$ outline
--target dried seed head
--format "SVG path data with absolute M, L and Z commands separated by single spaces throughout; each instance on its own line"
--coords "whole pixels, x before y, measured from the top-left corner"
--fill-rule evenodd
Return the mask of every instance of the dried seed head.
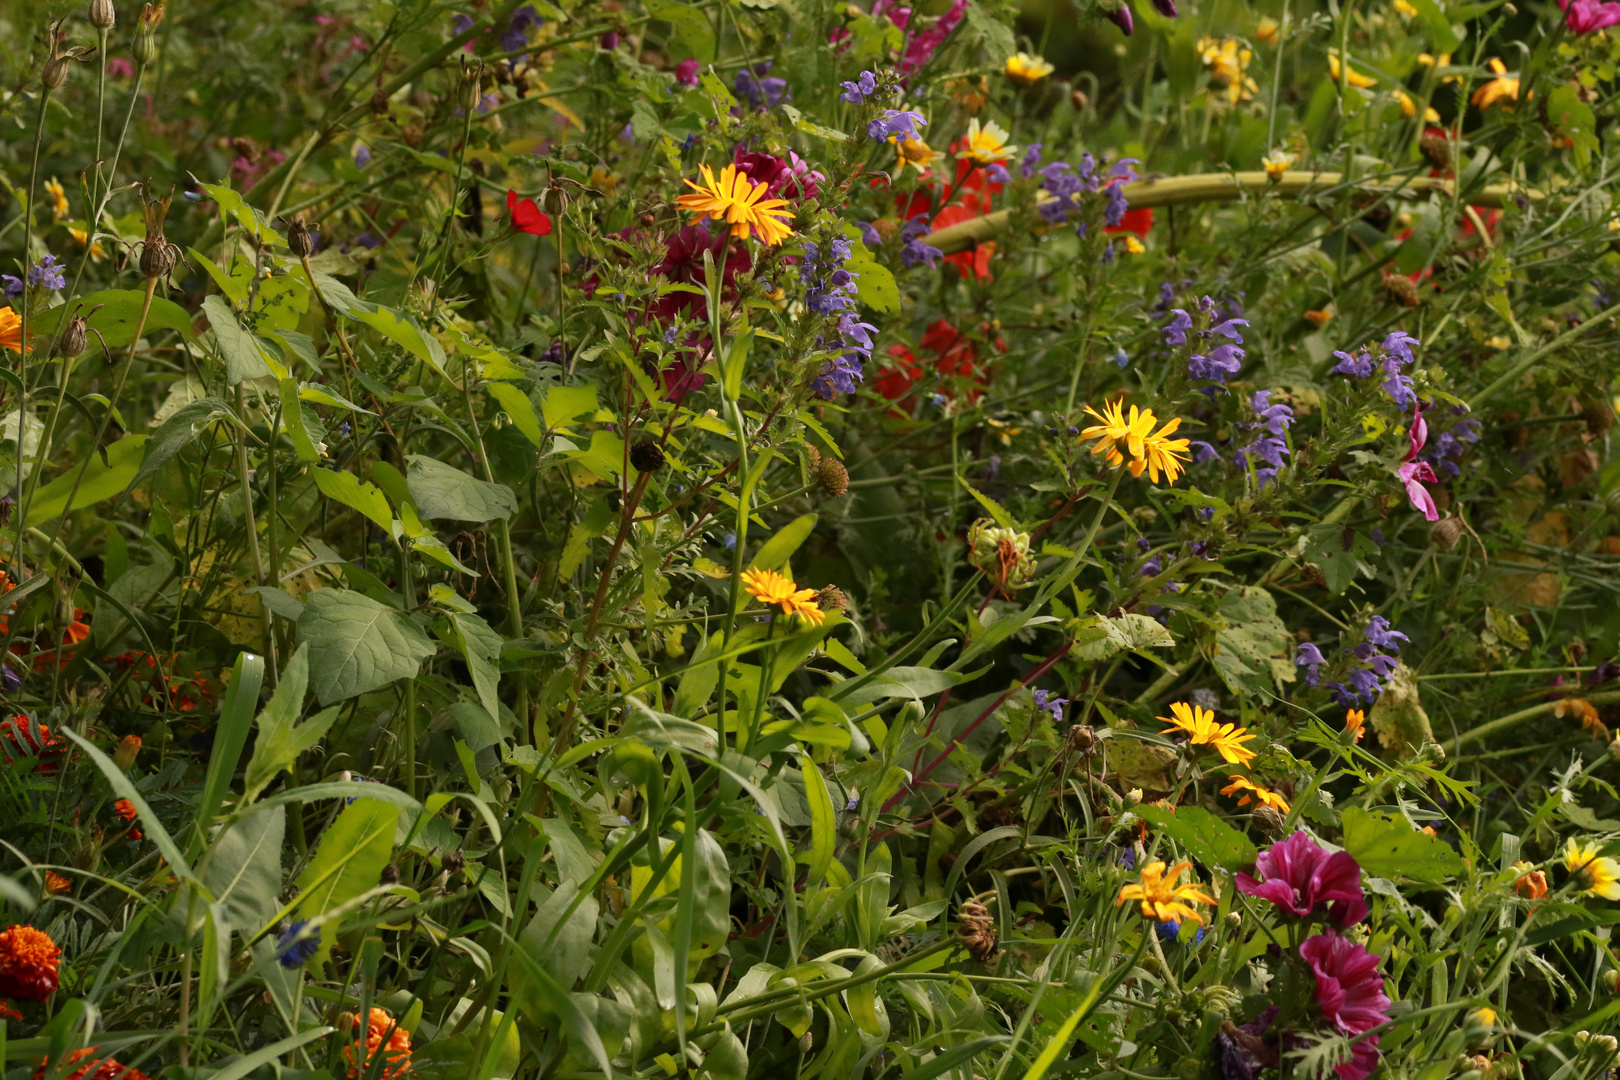
M 302 214 L 298 214 L 292 219 L 287 228 L 287 239 L 289 247 L 293 255 L 301 259 L 306 258 L 314 254 L 314 240 Z
M 465 856 L 458 850 L 444 852 L 440 857 L 441 868 L 452 875 L 459 874 L 465 866 Z
M 370 101 L 370 108 L 373 113 L 379 115 L 386 114 L 389 110 L 389 97 L 380 89 L 375 92 Z
M 1460 519 L 1453 517 L 1448 517 L 1436 522 L 1430 527 L 1429 538 L 1436 548 L 1442 551 L 1449 551 L 1457 547 L 1462 531 L 1462 525 Z
M 1420 136 L 1419 147 L 1423 153 L 1436 168 L 1449 169 L 1452 163 L 1451 140 L 1446 133 L 1439 131 L 1426 131 Z
M 806 448 L 809 467 L 812 472 L 818 470 L 821 462 L 821 456 L 819 450 L 813 446 L 807 446 Z
M 56 355 L 69 359 L 75 359 L 84 352 L 87 346 L 87 319 L 82 316 L 75 316 L 69 320 L 57 345 Z
M 483 66 L 481 62 L 473 63 L 462 57 L 462 106 L 470 113 L 477 109 L 482 99 L 482 88 Z
M 843 464 L 835 458 L 827 457 L 822 460 L 817 470 L 819 482 L 825 492 L 834 497 L 840 497 L 847 493 L 849 486 L 849 479 L 847 470 Z
M 544 210 L 554 218 L 562 215 L 566 210 L 568 202 L 566 193 L 560 184 L 553 183 L 547 187 L 542 196 L 542 205 Z
M 992 961 L 999 955 L 999 939 L 994 919 L 983 904 L 975 900 L 969 900 L 963 904 L 959 910 L 958 938 L 973 960 L 985 963 Z
M 1261 806 L 1256 809 L 1252 816 L 1254 821 L 1262 830 L 1271 835 L 1281 836 L 1285 827 L 1285 818 L 1275 809 L 1268 806 Z
M 112 0 L 91 0 L 87 15 L 88 21 L 99 30 L 109 30 L 116 25 L 116 12 Z
M 148 279 L 165 278 L 174 268 L 176 261 L 175 247 L 160 238 L 158 242 L 149 241 L 143 244 L 139 264 L 142 275 Z
M 836 611 L 841 612 L 847 609 L 847 595 L 835 585 L 827 585 L 821 589 L 817 596 L 817 606 L 824 611 Z
M 391 885 L 399 883 L 400 878 L 400 870 L 397 864 L 390 863 L 384 866 L 379 879 L 382 885 Z
M 661 447 L 653 440 L 645 438 L 637 441 L 632 447 L 629 454 L 630 462 L 639 472 L 646 473 L 654 472 L 663 466 L 666 460 L 665 454 Z
M 1390 270 L 1385 270 L 1382 279 L 1383 286 L 1390 299 L 1407 307 L 1415 307 L 1421 303 L 1421 295 L 1417 284 L 1404 274 Z

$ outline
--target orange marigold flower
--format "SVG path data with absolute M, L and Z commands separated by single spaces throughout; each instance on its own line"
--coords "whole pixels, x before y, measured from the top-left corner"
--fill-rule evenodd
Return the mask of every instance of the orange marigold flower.
M 1513 864 L 1513 869 L 1520 872 L 1520 876 L 1515 880 L 1514 891 L 1519 897 L 1531 900 L 1540 900 L 1549 893 L 1549 885 L 1544 871 L 1531 869 L 1533 864 L 1521 861 Z
M 0 1000 L 0 1021 L 22 1021 L 24 1018 L 21 1012 L 9 1005 L 6 1001 Z
M 126 799 L 118 799 L 114 805 L 114 812 L 122 820 L 126 822 L 134 822 L 138 816 L 138 812 L 130 800 Z M 133 827 L 127 832 L 127 838 L 133 841 L 137 841 L 143 839 L 143 834 L 139 828 Z
M 348 1014 L 346 1018 L 354 1025 L 354 1043 L 343 1048 L 343 1055 L 349 1066 L 348 1076 L 355 1079 L 376 1075 L 376 1080 L 398 1080 L 409 1073 L 411 1065 L 411 1037 L 387 1010 L 379 1007 L 371 1007 L 363 1035 L 364 1044 L 361 1048 L 360 1018 L 358 1014 Z M 382 1055 L 385 1063 L 378 1072 L 372 1073 L 371 1062 L 374 1055 Z
M 816 603 L 817 589 L 799 589 L 791 578 L 775 570 L 750 570 L 743 572 L 742 579 L 745 591 L 762 603 L 779 605 L 784 614 L 797 616 L 804 622 L 818 626 L 823 622 L 824 614 Z
M 122 771 L 128 771 L 135 763 L 143 743 L 141 736 L 131 734 L 123 737 L 118 745 L 113 758 L 115 765 Z
M 1607 740 L 1609 736 L 1608 728 L 1602 723 L 1598 710 L 1587 701 L 1580 698 L 1569 698 L 1557 703 L 1554 710 L 1554 715 L 1560 718 L 1571 716 L 1578 719 L 1582 728 L 1590 732 L 1595 739 Z
M 57 989 L 59 982 L 60 949 L 47 933 L 27 925 L 16 925 L 0 933 L 0 996 L 21 1000 L 42 1001 Z
M 12 308 L 8 306 L 0 309 L 0 347 L 19 353 L 23 352 L 22 345 L 22 320 L 20 315 Z
M 45 873 L 45 887 L 48 894 L 57 894 L 71 891 L 71 881 L 66 877 L 48 869 Z
M 681 208 L 730 225 L 733 238 L 746 239 L 752 234 L 769 246 L 775 246 L 793 234 L 788 224 L 794 215 L 786 200 L 766 197 L 769 188 L 763 183 L 756 183 L 733 165 L 725 165 L 717 180 L 710 166 L 702 165 L 703 185 L 684 181 L 695 193 L 678 196 L 676 203 Z
M 1286 800 L 1280 795 L 1263 786 L 1255 784 L 1243 777 L 1231 775 L 1229 785 L 1219 790 L 1222 795 L 1236 796 L 1238 806 L 1247 806 L 1253 802 L 1260 806 L 1270 807 L 1284 814 L 1289 813 L 1290 807 Z
M 1190 862 L 1183 861 L 1167 869 L 1163 861 L 1153 861 L 1142 868 L 1140 883 L 1124 885 L 1116 899 L 1116 906 L 1131 900 L 1139 901 L 1141 916 L 1158 920 L 1190 921 L 1201 924 L 1205 919 L 1190 904 L 1213 905 L 1216 901 L 1200 889 L 1196 882 L 1183 885 L 1176 884 L 1182 873 L 1190 869 Z
M 61 1072 L 61 1066 L 74 1063 L 99 1053 L 99 1048 L 85 1048 L 68 1053 L 49 1075 L 61 1076 L 63 1080 L 151 1080 L 147 1075 L 135 1068 L 123 1065 L 110 1057 L 92 1062 L 65 1076 Z M 48 1061 L 43 1061 L 35 1071 L 33 1080 L 45 1080 Z
M 1353 741 L 1359 743 L 1365 735 L 1365 712 L 1357 709 L 1349 709 L 1346 714 L 1344 726 L 1346 731 L 1353 733 Z
M 67 743 L 53 734 L 50 728 L 25 715 L 18 715 L 0 722 L 0 755 L 8 766 L 19 760 L 37 759 L 36 771 L 49 774 L 55 772 L 59 765 L 58 758 L 67 751 Z

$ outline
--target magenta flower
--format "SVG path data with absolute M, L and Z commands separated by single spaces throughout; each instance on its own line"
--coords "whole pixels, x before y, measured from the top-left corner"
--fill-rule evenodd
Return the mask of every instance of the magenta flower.
M 925 66 L 963 20 L 968 6 L 968 0 L 954 0 L 952 6 L 931 25 L 916 35 L 907 46 L 899 66 L 901 72 L 908 75 Z
M 1257 870 L 1265 877 L 1262 882 L 1241 871 L 1234 878 L 1241 893 L 1268 900 L 1287 913 L 1300 918 L 1309 917 L 1326 904 L 1329 920 L 1342 929 L 1365 919 L 1368 909 L 1360 885 L 1360 868 L 1353 857 L 1343 851 L 1330 854 L 1313 842 L 1302 830 L 1275 844 L 1257 857 Z
M 1310 938 L 1300 946 L 1300 954 L 1311 967 L 1316 979 L 1315 1000 L 1324 1018 L 1341 1034 L 1349 1036 L 1361 1035 L 1388 1021 L 1390 1001 L 1384 992 L 1383 981 L 1377 970 L 1380 957 L 1332 931 Z M 1364 1080 L 1376 1067 L 1379 1056 L 1377 1035 L 1363 1037 L 1354 1044 L 1351 1060 L 1338 1066 L 1335 1071 L 1344 1080 Z
M 1438 520 L 1438 512 L 1433 497 L 1422 483 L 1438 483 L 1438 478 L 1429 463 L 1416 460 L 1427 440 L 1427 426 L 1422 414 L 1421 402 L 1414 402 L 1414 419 L 1409 429 L 1409 451 L 1398 471 L 1413 507 L 1424 513 L 1426 520 L 1432 522 Z M 1615 7 L 1620 10 L 1620 2 Z
M 1560 0 L 1559 6 L 1565 12 L 1567 28 L 1577 35 L 1589 34 L 1601 29 L 1620 24 L 1620 4 L 1611 0 Z
M 675 74 L 676 82 L 680 85 L 690 87 L 698 87 L 700 80 L 700 63 L 695 59 L 688 59 L 680 62 L 676 65 Z

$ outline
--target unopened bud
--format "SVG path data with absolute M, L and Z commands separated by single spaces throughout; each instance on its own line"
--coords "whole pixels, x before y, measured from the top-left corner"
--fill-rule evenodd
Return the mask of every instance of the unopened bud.
M 1462 530 L 1462 525 L 1460 519 L 1453 517 L 1447 517 L 1437 522 L 1429 528 L 1429 540 L 1438 550 L 1449 551 L 1455 548 L 1459 541 Z
M 1252 813 L 1252 818 L 1261 829 L 1271 835 L 1281 835 L 1285 827 L 1285 820 L 1280 812 L 1269 806 L 1260 806 Z
M 441 869 L 453 876 L 459 875 L 465 866 L 465 856 L 458 850 L 444 852 L 440 857 Z
M 157 62 L 158 48 L 156 40 L 156 30 L 164 16 L 165 8 L 163 3 L 145 3 L 138 21 L 132 48 L 133 57 L 138 65 L 145 67 Z
M 128 772 L 134 765 L 142 745 L 142 738 L 137 735 L 131 734 L 125 736 L 119 743 L 113 759 L 114 763 L 121 771 Z
M 69 66 L 72 62 L 71 58 L 66 56 L 53 56 L 45 63 L 41 76 L 42 85 L 48 91 L 53 91 L 59 89 L 65 84 L 69 70 Z
M 542 196 L 543 209 L 550 215 L 554 217 L 561 216 L 567 209 L 567 196 L 560 185 L 550 185 L 545 191 Z
M 1143 791 L 1139 788 L 1133 788 L 1124 793 L 1123 802 L 1127 808 L 1138 805 L 1142 802 L 1143 796 Z
M 370 107 L 372 112 L 379 115 L 386 114 L 389 110 L 389 97 L 380 89 L 375 92 L 370 101 Z
M 56 355 L 69 359 L 75 359 L 84 352 L 87 346 L 87 319 L 81 315 L 68 320 L 57 346 Z
M 481 82 L 483 73 L 481 64 L 470 64 L 463 58 L 462 77 L 462 100 L 463 106 L 469 113 L 477 109 L 481 102 L 482 94 Z
M 309 228 L 300 214 L 294 217 L 288 225 L 287 232 L 287 242 L 293 255 L 301 259 L 306 258 L 314 253 L 314 241 Z
M 116 25 L 116 12 L 112 0 L 91 0 L 87 15 L 88 21 L 99 30 L 109 30 Z
M 847 470 L 843 464 L 835 458 L 829 456 L 822 460 L 818 469 L 818 477 L 820 485 L 826 493 L 834 497 L 840 497 L 847 493 L 849 486 L 849 478 Z
M 1089 104 L 1089 98 L 1081 89 L 1074 89 L 1071 93 L 1069 98 L 1071 106 L 1075 111 L 1080 112 L 1085 110 Z

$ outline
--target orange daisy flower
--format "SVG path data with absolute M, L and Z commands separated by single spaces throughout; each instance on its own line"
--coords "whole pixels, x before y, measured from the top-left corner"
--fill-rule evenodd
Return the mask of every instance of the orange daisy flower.
M 16 925 L 0 933 L 0 996 L 21 1000 L 43 1001 L 58 988 L 61 950 L 47 933 L 27 925 Z
M 399 1080 L 411 1071 L 411 1037 L 387 1010 L 372 1006 L 362 1034 L 359 1014 L 347 1014 L 346 1018 L 354 1025 L 354 1044 L 343 1047 L 343 1055 L 349 1066 L 348 1076 L 355 1079 L 372 1075 L 371 1060 L 374 1055 L 381 1055 L 386 1063 L 377 1074 L 377 1080 Z

